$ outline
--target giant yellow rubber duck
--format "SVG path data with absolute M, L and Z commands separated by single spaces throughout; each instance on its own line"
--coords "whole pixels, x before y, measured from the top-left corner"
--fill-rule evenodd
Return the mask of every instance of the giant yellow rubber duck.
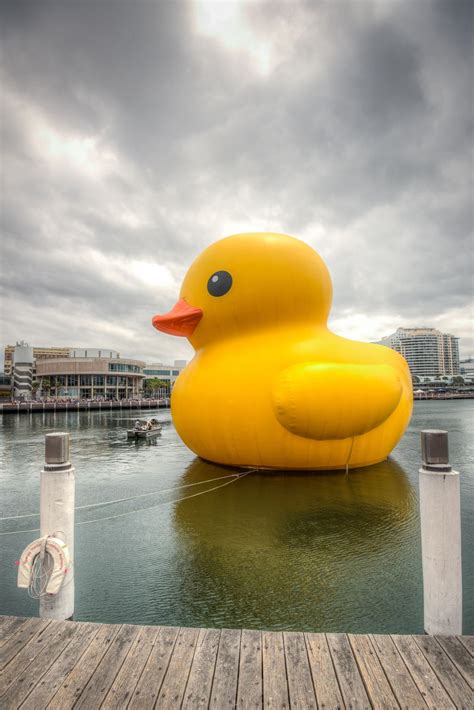
M 332 287 L 328 270 L 318 253 L 304 242 L 283 234 L 267 233 L 250 233 L 230 236 L 214 243 L 199 255 L 185 275 L 178 302 L 171 312 L 153 317 L 153 325 L 162 332 L 188 337 L 196 354 L 178 377 L 171 398 L 172 415 L 177 431 L 186 445 L 203 459 L 222 464 L 245 467 L 322 470 L 356 468 L 376 463 L 386 458 L 401 437 L 409 421 L 412 408 L 412 385 L 407 363 L 400 355 L 386 347 L 349 340 L 332 333 L 326 325 L 332 298 Z

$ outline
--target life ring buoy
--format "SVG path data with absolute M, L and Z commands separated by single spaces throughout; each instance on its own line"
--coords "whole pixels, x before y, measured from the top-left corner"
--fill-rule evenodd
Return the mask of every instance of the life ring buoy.
M 20 588 L 28 588 L 30 585 L 34 560 L 43 550 L 51 556 L 53 563 L 53 567 L 45 589 L 46 593 L 54 595 L 58 593 L 66 575 L 72 564 L 69 551 L 65 542 L 59 538 L 46 536 L 46 537 L 38 538 L 27 546 L 21 555 L 19 563 L 17 585 Z

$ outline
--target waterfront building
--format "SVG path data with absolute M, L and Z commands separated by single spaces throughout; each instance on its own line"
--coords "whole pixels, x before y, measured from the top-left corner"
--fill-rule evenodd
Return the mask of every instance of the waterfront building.
M 65 397 L 84 399 L 102 398 L 107 399 L 134 399 L 142 396 L 142 385 L 144 377 L 143 370 L 145 363 L 138 360 L 121 358 L 117 351 L 106 349 L 77 349 L 71 349 L 68 357 L 45 359 L 38 360 L 36 364 L 36 374 L 39 384 L 39 388 L 42 394 L 58 398 Z
M 33 346 L 33 355 L 34 361 L 41 359 L 49 359 L 59 357 L 63 358 L 68 357 L 71 348 L 67 347 L 41 347 Z M 15 346 L 13 345 L 6 345 L 4 351 L 4 374 L 8 376 L 12 376 Z
M 412 376 L 458 375 L 460 371 L 459 350 L 459 338 L 450 334 L 442 333 L 438 329 L 421 327 L 422 328 L 398 328 L 396 332 L 382 339 L 379 343 L 395 350 L 406 358 Z
M 32 391 L 34 361 L 33 348 L 23 341 L 16 344 L 13 354 L 13 361 L 12 370 L 13 374 L 12 391 L 15 398 L 29 398 Z
M 8 397 L 9 399 L 11 396 L 11 377 L 0 372 L 0 398 L 4 399 Z
M 165 365 L 161 363 L 153 363 L 145 366 L 143 371 L 146 380 L 149 379 L 158 379 L 168 383 L 171 389 L 182 370 L 186 366 L 187 362 L 186 360 L 175 360 L 173 365 Z
M 462 375 L 471 379 L 474 378 L 474 358 L 469 358 L 460 362 L 460 371 Z

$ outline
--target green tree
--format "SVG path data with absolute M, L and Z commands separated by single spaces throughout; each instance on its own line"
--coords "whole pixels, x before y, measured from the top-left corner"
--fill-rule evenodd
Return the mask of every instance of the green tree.
M 49 394 L 52 385 L 51 384 L 51 379 L 48 377 L 44 378 L 42 378 L 41 385 L 41 390 L 47 394 Z
M 463 377 L 461 375 L 457 375 L 453 377 L 452 382 L 453 385 L 464 385 L 465 381 Z
M 158 380 L 159 383 L 158 388 L 167 396 L 169 396 L 170 392 L 170 382 L 166 380 Z
M 144 386 L 149 395 L 155 397 L 161 385 L 162 381 L 158 378 L 154 377 L 155 378 L 149 378 L 145 380 Z
M 418 376 L 414 375 L 412 377 L 412 381 L 415 385 L 416 384 L 420 383 L 420 378 Z

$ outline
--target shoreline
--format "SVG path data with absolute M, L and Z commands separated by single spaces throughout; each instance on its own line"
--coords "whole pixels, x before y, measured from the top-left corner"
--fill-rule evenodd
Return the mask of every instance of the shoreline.
M 164 400 L 160 399 L 153 400 L 149 399 L 143 400 L 102 401 L 98 401 L 46 402 L 38 402 L 32 401 L 0 404 L 0 413 L 10 414 L 25 413 L 27 414 L 36 412 L 57 411 L 90 411 L 133 410 L 170 409 L 169 399 Z

